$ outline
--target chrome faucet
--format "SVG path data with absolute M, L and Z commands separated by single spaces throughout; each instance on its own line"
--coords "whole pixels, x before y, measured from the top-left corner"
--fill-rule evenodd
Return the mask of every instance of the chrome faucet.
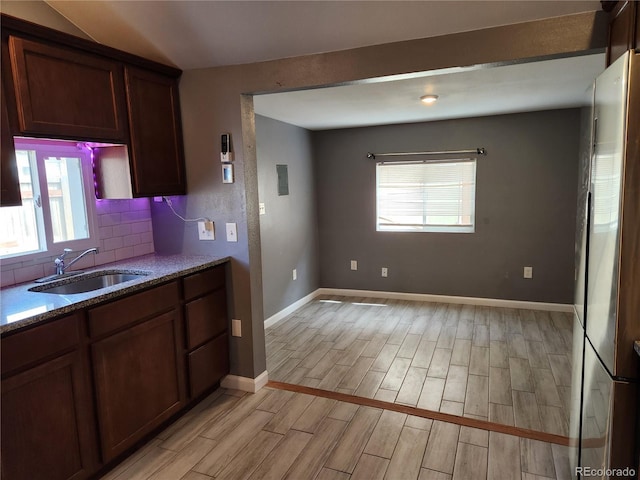
M 63 252 L 60 256 L 55 259 L 56 275 L 63 275 L 67 268 L 71 267 L 76 262 L 89 253 L 98 253 L 98 248 L 94 247 L 86 250 L 79 255 L 75 258 L 67 265 L 65 265 L 64 258 L 68 253 L 72 252 L 72 250 L 66 247 Z

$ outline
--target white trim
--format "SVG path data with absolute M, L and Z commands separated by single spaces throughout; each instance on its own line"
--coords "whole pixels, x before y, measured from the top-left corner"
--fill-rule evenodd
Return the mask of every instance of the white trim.
M 266 385 L 268 381 L 268 373 L 266 370 L 254 379 L 232 375 L 228 375 L 222 379 L 220 383 L 221 387 L 243 391 L 252 393 L 256 392 Z
M 264 321 L 264 327 L 266 328 L 270 327 L 286 317 L 304 305 L 308 303 L 320 294 L 319 292 L 323 289 L 318 289 L 304 297 L 295 302 L 284 309 L 273 315 Z
M 573 305 L 569 304 L 548 303 L 540 302 L 513 300 L 497 299 L 473 297 L 465 297 L 441 295 L 376 291 L 325 288 L 321 288 L 313 292 L 317 295 L 326 295 L 381 298 L 418 301 L 437 302 L 444 303 L 461 304 L 526 309 L 565 312 L 573 312 Z

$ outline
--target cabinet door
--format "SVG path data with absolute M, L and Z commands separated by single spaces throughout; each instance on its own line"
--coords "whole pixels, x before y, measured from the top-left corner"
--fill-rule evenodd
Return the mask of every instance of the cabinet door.
M 634 47 L 637 53 L 640 53 L 640 7 L 636 1 L 635 4 L 635 27 L 634 31 L 635 41 Z
M 92 455 L 90 450 L 94 444 L 91 426 L 93 421 L 88 411 L 87 386 L 83 379 L 80 355 L 74 352 L 10 377 L 2 381 L 1 426 L 2 458 L 2 479 L 7 480 L 54 480 L 86 478 L 90 472 Z
M 174 310 L 97 342 L 91 346 L 92 350 L 99 427 L 104 461 L 108 461 L 131 446 L 180 409 L 183 403 L 177 351 L 177 312 Z
M 166 76 L 126 66 L 125 73 L 131 142 L 131 158 L 134 180 L 134 196 L 143 196 L 179 194 L 186 194 L 184 167 L 184 160 L 177 80 Z
M 609 28 L 609 43 L 607 53 L 607 66 L 611 65 L 612 63 L 630 49 L 637 47 L 635 35 L 637 16 L 637 2 L 633 1 L 625 1 L 618 4 L 611 14 L 611 18 Z
M 0 206 L 17 206 L 21 205 L 21 197 L 18 173 L 17 169 L 13 139 L 9 123 L 9 119 L 5 97 L 4 82 L 0 87 L 0 102 L 1 116 L 0 120 L 1 126 L 0 140 L 1 144 L 0 157 L 0 180 L 1 184 L 0 199 Z
M 126 141 L 126 118 L 123 104 L 124 90 L 121 64 L 99 56 L 47 45 L 11 36 L 9 40 L 9 50 L 21 133 L 78 139 Z

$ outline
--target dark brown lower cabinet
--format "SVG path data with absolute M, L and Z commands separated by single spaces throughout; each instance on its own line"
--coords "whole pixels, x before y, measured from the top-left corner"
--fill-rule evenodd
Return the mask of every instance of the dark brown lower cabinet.
M 1 414 L 2 418 L 2 480 L 45 480 L 82 479 L 87 477 L 93 469 L 91 448 L 95 448 L 92 433 L 93 420 L 87 409 L 86 388 L 80 354 L 75 351 L 2 380 Z
M 229 371 L 229 362 L 228 341 L 225 333 L 188 354 L 188 362 L 190 385 L 190 394 L 191 398 L 197 397 L 220 381 Z
M 225 281 L 225 265 L 220 265 L 183 278 L 183 296 L 186 301 L 184 305 L 185 330 L 189 386 L 189 394 L 191 399 L 196 398 L 216 385 L 229 371 L 228 322 Z
M 229 371 L 229 357 L 225 280 L 225 266 L 221 265 L 186 277 L 181 289 L 180 279 L 94 306 L 2 337 L 0 371 L 2 375 L 1 394 L 1 480 L 79 480 L 89 478 L 127 451 L 208 391 L 212 390 Z
M 179 376 L 177 344 L 178 310 L 173 310 L 133 327 L 94 343 L 91 348 L 94 368 L 94 378 L 97 401 L 97 411 L 103 459 L 107 462 L 133 445 L 156 427 L 180 410 L 183 406 Z

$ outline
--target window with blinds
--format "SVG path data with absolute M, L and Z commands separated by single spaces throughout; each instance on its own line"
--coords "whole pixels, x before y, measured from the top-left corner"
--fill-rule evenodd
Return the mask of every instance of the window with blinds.
M 475 224 L 475 205 L 476 159 L 432 161 L 422 163 L 381 163 L 376 166 L 377 188 L 377 231 L 395 231 L 446 232 L 469 233 L 474 232 Z

